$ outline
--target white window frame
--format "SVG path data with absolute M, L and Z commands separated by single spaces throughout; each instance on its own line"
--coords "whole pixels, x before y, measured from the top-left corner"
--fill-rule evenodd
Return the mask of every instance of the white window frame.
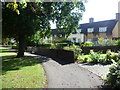
M 99 32 L 106 32 L 107 31 L 107 27 L 99 27 Z
M 87 32 L 90 33 L 94 32 L 94 28 L 89 28 L 88 27 Z

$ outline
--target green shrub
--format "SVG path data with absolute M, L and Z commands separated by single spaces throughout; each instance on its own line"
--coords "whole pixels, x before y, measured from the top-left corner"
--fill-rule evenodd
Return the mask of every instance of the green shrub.
M 85 42 L 83 46 L 86 47 L 92 47 L 94 45 L 93 42 Z
M 119 62 L 118 60 L 117 65 L 112 66 L 109 70 L 110 72 L 107 76 L 106 83 L 105 81 L 105 86 L 115 89 L 116 88 L 120 88 L 120 60 Z
M 81 61 L 79 62 L 83 62 L 83 63 L 87 62 L 91 62 L 92 61 L 90 57 L 87 55 L 88 56 L 84 55 L 79 55 L 77 59 Z
M 115 45 L 120 45 L 120 39 L 119 39 L 115 41 Z
M 98 44 L 101 46 L 105 45 L 104 44 L 104 38 L 102 37 L 100 38 L 98 38 Z
M 72 46 L 67 46 L 62 49 L 74 51 L 74 58 L 77 59 L 77 57 L 81 54 L 82 50 L 80 47 L 81 46 L 71 45 Z
M 119 53 L 110 52 L 112 51 L 108 50 L 106 53 L 106 62 L 111 63 L 114 61 L 117 62 L 120 58 L 119 59 L 120 55 Z
M 40 44 L 39 47 L 42 48 L 48 48 L 48 49 L 53 45 L 51 43 L 48 43 L 44 44 Z
M 115 42 L 111 39 L 107 39 L 106 45 L 109 46 L 113 45 Z
M 65 43 L 55 43 L 56 48 L 61 49 L 69 44 Z
M 92 50 L 90 50 L 90 58 L 91 58 L 93 63 L 97 63 L 100 62 L 100 53 L 99 52 L 95 52 Z

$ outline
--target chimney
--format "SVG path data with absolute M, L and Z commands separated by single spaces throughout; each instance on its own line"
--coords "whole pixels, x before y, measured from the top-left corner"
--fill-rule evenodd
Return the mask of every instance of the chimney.
M 94 22 L 94 18 L 89 18 L 89 23 L 93 23 Z
M 120 13 L 116 13 L 116 21 L 117 19 L 120 23 Z

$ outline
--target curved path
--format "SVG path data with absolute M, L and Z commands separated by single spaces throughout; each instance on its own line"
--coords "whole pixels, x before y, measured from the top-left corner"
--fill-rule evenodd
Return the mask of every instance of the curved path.
M 53 60 L 49 58 L 48 58 L 49 60 L 48 61 L 43 63 L 43 66 L 46 72 L 47 77 L 48 81 L 48 88 L 96 88 L 103 84 L 103 80 L 96 75 L 86 69 L 81 67 L 77 64 L 74 63 L 70 64 L 62 65 Z
M 95 74 L 82 67 L 81 68 L 78 64 L 72 63 L 73 64 L 68 64 L 64 65 L 60 64 L 54 60 L 50 58 L 45 57 L 38 55 L 27 53 L 25 53 L 25 55 L 30 56 L 32 56 L 38 59 L 42 64 L 46 72 L 48 82 L 48 86 L 46 87 L 51 88 L 96 88 L 102 85 L 103 84 L 103 80 Z M 2 48 L 4 48 L 3 46 Z

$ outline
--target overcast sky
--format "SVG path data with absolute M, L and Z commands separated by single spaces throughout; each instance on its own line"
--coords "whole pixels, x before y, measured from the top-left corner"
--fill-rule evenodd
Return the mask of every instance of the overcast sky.
M 106 20 L 115 19 L 116 17 L 116 13 L 118 13 L 118 2 L 120 2 L 120 0 L 88 0 L 87 4 L 86 2 L 85 5 L 86 10 L 83 14 L 82 21 L 79 22 L 82 23 L 88 23 L 89 22 L 89 18 L 92 18 L 90 17 L 94 18 L 94 21 L 99 21 Z M 52 28 L 55 28 L 55 26 L 56 25 L 52 24 Z

